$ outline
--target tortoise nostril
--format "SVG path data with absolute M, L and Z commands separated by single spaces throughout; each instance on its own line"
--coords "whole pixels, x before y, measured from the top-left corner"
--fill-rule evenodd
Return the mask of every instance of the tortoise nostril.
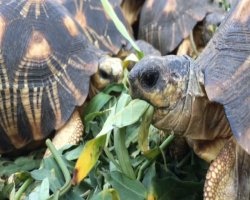
M 147 71 L 143 73 L 140 78 L 140 82 L 142 86 L 147 88 L 151 88 L 155 86 L 159 78 L 159 72 L 157 71 Z

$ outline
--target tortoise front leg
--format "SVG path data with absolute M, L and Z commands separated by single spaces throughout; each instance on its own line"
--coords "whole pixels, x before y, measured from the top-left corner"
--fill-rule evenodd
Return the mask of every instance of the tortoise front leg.
M 236 145 L 234 140 L 230 139 L 225 145 L 216 158 L 211 164 L 208 170 L 206 177 L 204 189 L 204 200 L 235 200 L 237 195 L 236 185 L 235 178 L 235 171 L 236 149 Z
M 71 144 L 74 145 L 80 142 L 80 140 L 83 134 L 83 126 L 82 121 L 79 114 L 78 110 L 75 110 L 68 122 L 60 129 L 58 130 L 57 131 L 52 141 L 53 145 L 57 148 L 55 149 L 59 149 L 61 148 L 67 144 Z M 51 152 L 47 149 L 44 155 L 44 157 L 47 157 L 51 155 Z

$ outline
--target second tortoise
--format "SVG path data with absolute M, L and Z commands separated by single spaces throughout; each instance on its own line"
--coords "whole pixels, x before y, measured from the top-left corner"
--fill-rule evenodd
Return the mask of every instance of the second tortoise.
M 204 191 L 204 200 L 211 200 L 217 199 L 224 200 L 236 200 L 249 199 L 250 195 L 250 166 L 250 101 L 249 103 L 250 92 L 249 88 L 250 82 L 250 66 L 249 62 L 250 50 L 249 46 L 250 42 L 250 0 L 242 0 L 237 3 L 225 20 L 202 54 L 194 61 L 186 56 L 177 56 L 171 55 L 163 57 L 153 56 L 141 60 L 132 70 L 129 77 L 132 95 L 135 98 L 140 98 L 145 100 L 152 104 L 155 108 L 153 120 L 154 125 L 159 128 L 165 130 L 172 130 L 176 134 L 186 137 L 196 153 L 202 158 L 210 162 L 212 162 L 207 173 Z

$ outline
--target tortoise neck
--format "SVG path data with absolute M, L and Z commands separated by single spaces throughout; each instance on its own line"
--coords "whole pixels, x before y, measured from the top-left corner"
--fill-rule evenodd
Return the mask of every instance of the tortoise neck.
M 189 73 L 189 78 L 187 82 L 187 89 L 185 94 L 181 100 L 176 104 L 175 108 L 171 110 L 157 109 L 154 116 L 155 116 L 153 120 L 155 121 L 154 125 L 159 128 L 165 130 L 172 130 L 176 134 L 188 137 L 192 139 L 204 140 L 211 139 L 211 140 L 217 137 L 225 138 L 232 134 L 222 105 L 215 103 L 209 101 L 205 92 L 203 81 L 202 77 L 200 77 L 199 72 L 194 68 L 194 64 L 191 62 Z
M 189 57 L 190 63 L 186 80 L 185 86 L 185 90 L 183 90 L 182 96 L 179 100 L 175 105 L 173 109 L 173 107 L 166 109 L 156 109 L 154 115 L 153 121 L 155 126 L 161 129 L 166 130 L 172 130 L 176 133 L 180 135 L 184 135 L 187 128 L 188 128 L 192 113 L 192 109 L 195 98 L 205 96 L 204 89 L 203 85 L 199 83 L 197 76 L 197 72 L 195 71 L 193 61 Z

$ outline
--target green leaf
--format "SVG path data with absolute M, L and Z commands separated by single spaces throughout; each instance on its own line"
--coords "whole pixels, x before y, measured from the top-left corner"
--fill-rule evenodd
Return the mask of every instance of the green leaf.
M 162 200 L 170 199 L 187 200 L 185 199 L 194 200 L 198 200 L 202 199 L 203 187 L 203 182 L 185 181 L 180 180 L 178 177 L 172 176 L 172 173 L 167 176 L 159 177 L 155 177 L 152 181 L 155 193 L 154 195 L 158 197 L 157 199 Z
M 85 119 L 88 115 L 88 114 L 92 114 L 91 113 L 100 111 L 100 109 L 113 97 L 109 95 L 102 92 L 100 92 L 100 93 L 92 98 L 89 104 L 85 107 L 84 112 Z
M 46 178 L 49 177 L 50 177 L 50 171 L 47 169 L 41 168 L 43 169 L 34 170 L 30 173 L 33 179 L 41 181 Z
M 130 125 L 131 125 L 138 121 L 142 116 L 149 106 L 150 105 L 146 102 L 142 100 L 137 99 L 133 99 L 126 107 L 125 106 L 122 110 L 115 114 L 113 121 L 113 126 L 120 128 Z
M 106 176 L 107 180 L 112 186 L 114 188 L 118 191 L 121 199 L 124 200 L 145 200 L 147 196 L 147 192 L 145 187 L 144 187 L 142 183 L 136 180 L 132 180 L 125 176 L 121 173 L 116 171 L 114 171 L 110 173 L 110 175 L 107 174 Z
M 149 106 L 142 118 L 142 120 L 138 135 L 139 135 L 138 140 L 139 146 L 141 151 L 144 152 L 148 151 L 149 149 L 149 144 L 148 139 L 149 129 L 152 119 L 154 110 L 153 106 Z
M 125 144 L 125 129 L 123 128 L 121 129 L 115 129 L 114 134 L 114 143 L 115 151 L 117 155 L 118 160 L 123 173 L 128 176 L 128 177 L 132 179 L 136 179 L 136 177 L 133 168 L 132 168 L 130 160 L 128 151 Z
M 119 32 L 123 35 L 123 37 L 127 39 L 136 51 L 138 54 L 141 59 L 143 56 L 143 54 L 139 48 L 129 34 L 126 28 L 119 19 L 114 11 L 112 6 L 109 2 L 108 0 L 101 0 L 103 6 L 107 14 L 110 16 Z
M 108 94 L 110 94 L 112 92 L 120 93 L 125 90 L 124 85 L 122 84 L 112 83 L 114 84 L 109 84 L 105 89 L 104 88 L 102 92 Z
M 34 156 L 22 156 L 13 161 L 8 160 L 10 159 L 5 158 L 1 158 L 0 161 L 0 176 L 10 176 L 10 175 L 15 173 L 19 171 L 30 171 L 34 169 L 39 167 L 41 161 L 37 159 L 34 158 Z
M 49 196 L 49 180 L 48 178 L 44 178 L 42 182 L 39 190 L 39 194 L 40 200 L 47 200 Z
M 83 148 L 83 145 L 80 144 L 78 147 L 70 151 L 65 153 L 65 157 L 66 159 L 71 161 L 74 160 L 78 159 Z
M 97 136 L 98 137 L 106 134 L 110 131 L 115 127 L 117 128 L 121 128 L 126 126 L 131 125 L 138 121 L 143 114 L 145 112 L 149 105 L 148 103 L 142 100 L 136 99 L 134 100 L 133 100 L 125 107 L 121 110 L 119 112 L 115 113 L 116 107 L 113 107 L 110 114 L 105 123 L 101 131 Z
M 93 200 L 120 200 L 120 199 L 119 195 L 117 191 L 113 189 L 107 189 L 105 190 L 104 190 L 96 195 L 92 198 L 90 199 Z
M 72 180 L 74 184 L 77 184 L 85 178 L 96 163 L 105 145 L 106 137 L 106 135 L 91 140 L 86 143 L 82 152 L 79 158 L 76 163 L 75 167 L 73 180 Z
M 151 165 L 150 166 L 145 173 L 143 180 L 143 183 L 147 189 L 148 193 L 147 198 L 149 200 L 153 199 L 151 200 L 157 199 L 156 196 L 155 191 L 154 193 L 154 188 L 152 184 L 152 182 L 153 178 L 157 175 L 156 174 L 155 164 L 154 163 Z

